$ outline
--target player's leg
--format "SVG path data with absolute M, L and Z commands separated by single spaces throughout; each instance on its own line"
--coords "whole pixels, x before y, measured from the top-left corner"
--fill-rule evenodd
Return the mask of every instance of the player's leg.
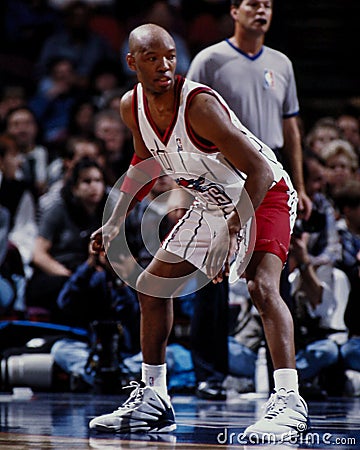
M 244 430 L 247 436 L 256 434 L 259 438 L 263 439 L 267 436 L 273 440 L 281 440 L 292 439 L 308 428 L 308 416 L 306 404 L 299 394 L 295 357 L 294 333 L 292 316 L 288 307 L 282 298 L 279 291 L 281 271 L 286 260 L 290 240 L 291 222 L 296 204 L 292 199 L 285 184 L 281 182 L 269 192 L 256 212 L 257 233 L 254 252 L 246 271 L 249 292 L 261 318 L 274 369 L 274 382 L 275 390 L 266 406 L 265 414 L 258 422 Z
M 176 427 L 174 411 L 167 393 L 165 355 L 168 338 L 172 327 L 173 319 L 172 296 L 180 289 L 185 277 L 195 270 L 193 265 L 177 256 L 160 249 L 145 271 L 140 276 L 137 283 L 137 288 L 141 311 L 141 346 L 143 355 L 142 372 L 142 379 L 140 383 L 132 382 L 134 388 L 128 400 L 119 408 L 111 413 L 94 418 L 90 423 L 90 428 L 100 431 L 129 433 L 130 432 L 166 432 L 173 431 Z
M 290 368 L 295 369 L 295 356 L 294 337 L 293 320 L 288 307 L 280 296 L 279 287 L 280 276 L 283 263 L 276 255 L 269 253 L 255 252 L 246 270 L 248 283 L 248 288 L 253 302 L 258 311 L 261 318 L 267 343 L 275 370 L 281 368 Z
M 181 295 L 181 288 L 189 279 L 188 275 L 203 267 L 213 230 L 222 216 L 214 218 L 212 214 L 208 214 L 203 208 L 192 206 L 173 228 L 164 241 L 151 262 L 138 278 L 136 287 L 140 303 L 141 315 L 141 346 L 143 355 L 142 374 L 142 382 L 136 385 L 128 401 L 116 411 L 93 419 L 90 423 L 90 427 L 102 431 L 132 432 L 137 431 L 158 431 L 166 432 L 176 429 L 174 413 L 167 392 L 165 355 L 167 342 L 173 321 L 172 297 Z
M 166 251 L 160 248 L 152 261 L 147 268 L 141 275 L 137 283 L 137 291 L 140 304 L 141 314 L 141 347 L 143 356 L 143 360 L 146 364 L 157 365 L 164 363 L 167 342 L 173 323 L 173 310 L 172 297 L 178 293 L 187 279 L 187 275 L 193 273 L 195 269 L 193 265 L 177 256 Z
M 259 312 L 263 325 L 265 335 L 270 352 L 274 368 L 274 378 L 275 390 L 266 405 L 264 416 L 254 424 L 248 427 L 245 431 L 247 437 L 254 439 L 274 441 L 281 441 L 292 440 L 308 429 L 308 411 L 306 403 L 299 394 L 298 387 L 298 378 L 295 363 L 293 320 L 289 310 L 279 293 L 279 282 L 282 263 L 278 257 L 269 253 L 255 253 L 247 269 L 249 291 L 252 299 Z

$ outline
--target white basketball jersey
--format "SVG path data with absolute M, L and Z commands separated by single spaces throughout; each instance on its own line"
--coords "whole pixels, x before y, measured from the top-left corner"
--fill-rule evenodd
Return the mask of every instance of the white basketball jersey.
M 176 77 L 175 90 L 176 94 L 174 114 L 171 124 L 163 134 L 158 130 L 152 118 L 140 83 L 135 86 L 133 97 L 133 109 L 138 126 L 145 145 L 163 168 L 164 172 L 174 179 L 177 184 L 188 190 L 203 204 L 209 208 L 213 205 L 221 208 L 230 211 L 238 201 L 247 176 L 233 166 L 220 152 L 218 148 L 196 135 L 189 124 L 188 117 L 188 108 L 193 97 L 199 93 L 207 93 L 216 97 L 227 111 L 233 124 L 241 130 L 251 143 L 261 154 L 272 169 L 275 184 L 283 178 L 290 187 L 292 186 L 288 175 L 276 158 L 272 150 L 245 128 L 220 95 L 205 85 L 191 81 L 182 77 Z M 234 149 L 234 151 L 241 151 L 241 149 Z

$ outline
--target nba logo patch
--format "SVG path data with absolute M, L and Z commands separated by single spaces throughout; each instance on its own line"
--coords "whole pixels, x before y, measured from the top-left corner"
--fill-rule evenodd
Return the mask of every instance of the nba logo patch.
M 273 71 L 268 69 L 264 69 L 264 88 L 267 89 L 274 88 L 275 86 L 275 80 Z

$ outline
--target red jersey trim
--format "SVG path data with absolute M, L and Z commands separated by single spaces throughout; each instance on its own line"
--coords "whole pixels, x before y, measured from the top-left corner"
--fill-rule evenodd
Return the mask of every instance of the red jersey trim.
M 202 93 L 206 93 L 213 96 L 218 100 L 216 96 L 213 91 L 209 88 L 205 87 L 198 87 L 189 93 L 186 104 L 185 108 L 184 117 L 186 129 L 188 135 L 192 143 L 201 151 L 208 153 L 214 153 L 219 152 L 219 148 L 211 143 L 211 142 L 204 139 L 197 135 L 192 128 L 189 122 L 188 113 L 188 109 L 192 100 L 197 94 Z M 229 113 L 223 104 L 219 103 L 229 115 Z
M 140 133 L 139 119 L 138 116 L 138 98 L 137 85 L 135 85 L 133 90 L 132 101 L 132 113 L 138 129 Z
M 186 80 L 182 77 L 177 75 L 175 78 L 175 102 L 173 116 L 169 125 L 163 134 L 161 133 L 153 119 L 150 112 L 146 98 L 145 93 L 143 93 L 143 97 L 144 109 L 145 115 L 151 127 L 162 143 L 163 143 L 166 147 L 168 143 L 174 128 L 177 121 L 179 109 L 180 101 L 180 97 L 183 85 Z

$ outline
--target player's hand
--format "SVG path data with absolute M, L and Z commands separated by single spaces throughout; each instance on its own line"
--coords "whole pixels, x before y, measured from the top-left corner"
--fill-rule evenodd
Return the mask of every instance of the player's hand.
M 92 234 L 90 237 L 91 247 L 90 251 L 94 254 L 98 254 L 101 252 L 106 252 L 108 249 L 111 241 L 116 237 L 119 232 L 120 228 L 118 225 L 106 224 L 94 232 Z
M 231 260 L 235 253 L 237 244 L 237 235 L 241 227 L 239 218 L 236 214 L 232 214 L 221 229 L 217 231 L 216 236 L 212 239 L 206 265 L 207 276 L 215 283 L 222 282 L 224 277 L 229 275 Z

